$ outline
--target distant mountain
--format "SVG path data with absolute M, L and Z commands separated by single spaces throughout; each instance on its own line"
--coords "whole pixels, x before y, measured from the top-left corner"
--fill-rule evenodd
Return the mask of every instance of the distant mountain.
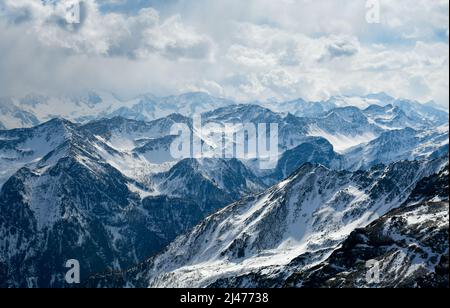
M 448 112 L 443 111 L 435 108 L 429 104 L 421 104 L 417 102 L 412 101 L 403 99 L 398 99 L 392 104 L 397 107 L 398 107 L 410 118 L 421 123 L 426 122 L 433 125 L 442 125 L 448 123 Z
M 39 124 L 39 121 L 36 116 L 32 113 L 26 111 L 14 105 L 12 100 L 8 98 L 0 98 L 0 129 L 13 128 L 25 127 L 29 127 L 34 126 Z
M 437 103 L 433 101 L 431 101 L 426 103 L 423 105 L 430 107 L 432 107 L 434 109 L 440 110 L 445 112 L 448 113 L 448 106 L 447 108 L 443 105 Z
M 355 170 L 360 169 L 366 169 L 377 164 L 394 162 L 401 160 L 411 160 L 427 158 L 436 158 L 448 153 L 449 137 L 448 125 L 422 131 L 417 131 L 411 128 L 407 128 L 398 130 L 393 130 L 382 133 L 379 137 L 366 144 L 359 145 L 347 152 L 344 156 L 346 168 Z
M 216 210 L 229 204 L 243 196 L 262 190 L 266 187 L 261 180 L 248 169 L 243 163 L 236 159 L 208 159 L 186 159 L 181 161 L 168 171 L 155 176 L 156 189 L 160 194 L 174 196 L 181 198 L 194 200 L 201 208 L 204 214 L 210 214 Z
M 311 102 L 299 99 L 283 102 L 260 102 L 254 103 L 281 113 L 291 113 L 297 116 L 304 117 L 317 117 L 322 116 L 329 112 L 333 109 L 347 107 L 356 107 L 363 110 L 372 106 L 376 106 L 380 107 L 391 106 L 399 107 L 405 104 L 416 108 L 417 101 L 405 100 L 395 98 L 385 93 L 381 92 L 382 93 L 375 93 L 362 96 L 349 96 L 343 95 L 330 97 L 329 99 L 322 101 Z M 441 111 L 445 114 L 449 111 L 444 109 L 441 106 L 433 102 L 424 103 L 419 109 L 426 114 L 429 112 L 433 114 L 436 110 Z M 441 114 L 439 111 L 437 114 Z M 426 108 L 431 107 L 431 109 Z
M 32 116 L 35 121 L 31 122 L 18 123 L 21 114 L 13 113 L 5 114 L 6 120 L 1 120 L 8 129 L 30 127 L 50 120 L 54 118 L 64 118 L 76 122 L 85 122 L 102 117 L 114 110 L 126 104 L 111 93 L 103 92 L 87 91 L 82 93 L 70 93 L 62 95 L 48 96 L 37 94 L 30 94 L 24 97 L 8 97 L 2 99 L 9 108 L 18 110 L 22 113 Z
M 188 117 L 222 107 L 234 104 L 232 101 L 213 97 L 205 93 L 198 92 L 192 93 L 183 94 L 179 96 L 157 97 L 150 95 L 142 95 L 126 103 L 129 106 L 124 106 L 108 114 L 108 117 L 115 116 L 125 117 L 125 118 L 137 120 L 147 121 L 167 116 L 173 113 L 178 113 Z
M 154 122 L 164 133 L 160 134 L 160 140 L 150 140 L 145 148 L 145 138 L 149 138 L 148 133 L 141 142 L 141 148 L 134 147 L 136 156 L 145 156 L 146 160 L 155 164 L 160 164 L 174 161 L 168 153 L 169 145 L 173 139 L 167 133 L 171 125 L 178 122 L 187 124 L 192 128 L 191 117 L 195 114 L 202 114 L 203 122 L 234 123 L 275 123 L 279 125 L 280 137 L 279 147 L 281 153 L 299 146 L 310 136 L 326 138 L 333 146 L 334 150 L 342 155 L 351 148 L 377 139 L 384 132 L 408 128 L 419 130 L 428 130 L 448 123 L 448 113 L 433 107 L 429 104 L 423 105 L 413 101 L 395 99 L 383 93 L 359 97 L 340 96 L 332 98 L 325 102 L 308 102 L 299 100 L 282 103 L 265 103 L 263 108 L 255 104 L 237 105 L 226 99 L 216 98 L 204 93 L 189 93 L 178 96 L 158 97 L 151 95 L 144 95 L 128 100 L 123 100 L 110 93 L 87 91 L 88 92 L 50 97 L 39 95 L 29 95 L 23 98 L 5 98 L 0 101 L 0 108 L 3 108 L 0 124 L 6 128 L 29 127 L 56 117 L 65 118 L 72 121 L 84 123 L 98 119 L 125 119 L 140 122 Z M 102 122 L 95 121 L 97 126 Z
M 335 104 L 327 102 L 308 102 L 302 99 L 298 99 L 292 101 L 273 103 L 263 103 L 264 106 L 277 112 L 284 113 L 290 113 L 296 116 L 303 117 L 316 117 L 324 115 L 331 110 L 337 107 Z
M 188 93 L 176 96 L 159 97 L 149 94 L 144 94 L 133 98 L 125 99 L 104 91 L 86 91 L 79 93 L 73 93 L 50 96 L 31 94 L 24 97 L 6 97 L 0 99 L 1 114 L 0 121 L 4 127 L 9 129 L 35 126 L 56 117 L 64 118 L 74 122 L 83 123 L 97 119 L 119 117 L 141 121 L 150 121 L 176 113 L 187 117 L 238 104 L 232 100 L 217 98 L 205 93 L 199 92 Z M 409 121 L 410 124 L 419 125 L 441 125 L 447 123 L 449 113 L 431 103 L 423 104 L 413 101 L 393 98 L 383 93 L 359 97 L 353 96 L 337 96 L 321 102 L 308 102 L 301 99 L 284 102 L 258 102 L 252 103 L 285 115 L 289 113 L 298 117 L 315 118 L 324 116 L 335 108 L 356 107 L 363 110 L 373 105 L 383 107 L 388 105 L 401 109 L 404 115 L 397 115 L 397 122 Z M 392 128 L 405 128 L 397 125 Z
M 448 159 L 426 162 L 403 162 L 375 168 L 367 172 L 336 172 L 321 166 L 306 164 L 288 179 L 260 194 L 247 197 L 207 218 L 190 232 L 174 241 L 165 251 L 134 268 L 122 273 L 96 276 L 89 282 L 90 286 L 183 287 L 269 287 L 281 285 L 299 269 L 306 270 L 324 262 L 348 237 L 356 228 L 365 227 L 391 210 L 400 206 L 410 197 L 419 181 L 448 167 Z
M 366 116 L 372 121 L 383 128 L 392 129 L 414 128 L 419 129 L 426 127 L 430 124 L 423 118 L 417 119 L 416 117 L 415 119 L 408 117 L 404 111 L 400 108 L 390 104 L 385 106 L 372 105 L 367 108 L 363 111 Z
M 7 129 L 30 127 L 57 117 L 65 118 L 74 122 L 83 123 L 98 119 L 120 117 L 141 121 L 150 121 L 168 116 L 174 113 L 178 113 L 188 117 L 225 106 L 233 104 L 233 102 L 225 99 L 216 98 L 204 93 L 189 93 L 178 96 L 158 97 L 151 95 L 143 95 L 130 99 L 122 99 L 111 93 L 98 91 L 88 91 L 81 93 L 58 95 L 50 97 L 37 94 L 32 94 L 22 98 L 8 97 L 0 99 L 0 106 L 1 114 L 0 121 Z
M 266 107 L 278 112 L 290 113 L 300 117 L 318 117 L 323 116 L 332 110 L 337 108 L 350 107 L 356 107 L 360 109 L 364 109 L 372 105 L 380 106 L 382 107 L 395 101 L 395 98 L 392 97 L 385 93 L 376 93 L 374 94 L 370 94 L 366 96 L 334 96 L 324 101 L 310 102 L 300 99 L 284 102 L 277 102 L 275 103 L 271 102 L 261 103 Z

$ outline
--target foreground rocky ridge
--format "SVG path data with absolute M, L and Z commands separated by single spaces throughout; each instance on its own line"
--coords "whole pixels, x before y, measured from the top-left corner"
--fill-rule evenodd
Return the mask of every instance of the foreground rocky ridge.
M 285 182 L 254 198 L 247 198 L 208 218 L 190 233 L 180 237 L 161 254 L 125 272 L 93 277 L 87 285 L 98 287 L 312 287 L 343 287 L 347 286 L 364 287 L 419 286 L 419 282 L 441 285 L 446 283 L 442 277 L 448 252 L 448 201 L 435 201 L 448 198 L 448 187 L 443 184 L 448 178 L 448 160 L 443 159 L 427 166 L 409 162 L 393 164 L 385 169 L 374 169 L 369 173 L 342 174 L 334 178 L 324 167 L 304 166 Z M 367 272 L 364 260 L 378 259 L 381 264 L 381 275 L 386 275 L 377 286 L 363 281 Z M 325 206 L 314 206 L 312 195 L 320 198 L 324 194 L 329 198 Z M 389 258 L 403 258 L 404 268 L 398 269 L 385 260 Z M 365 197 L 349 193 L 349 183 L 365 192 Z M 387 274 L 393 271 L 403 271 L 396 282 Z M 422 170 L 428 170 L 434 164 L 435 173 L 425 175 Z M 339 277 L 341 273 L 348 274 L 356 271 L 355 275 Z M 409 219 L 410 223 L 396 224 L 405 219 Z M 345 265 L 357 267 L 347 271 Z M 317 195 L 316 187 L 323 192 Z M 399 177 L 397 172 L 403 173 L 403 177 Z M 359 258 L 364 261 L 354 263 Z M 433 275 L 435 270 L 441 274 Z M 423 187 L 428 187 L 425 194 Z

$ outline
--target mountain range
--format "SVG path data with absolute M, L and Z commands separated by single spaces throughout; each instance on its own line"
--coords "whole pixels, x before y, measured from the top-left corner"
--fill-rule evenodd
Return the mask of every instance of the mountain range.
M 123 117 L 129 119 L 144 121 L 150 121 L 168 116 L 175 113 L 188 117 L 198 114 L 238 104 L 232 100 L 214 97 L 204 92 L 195 92 L 174 96 L 160 97 L 149 94 L 144 94 L 129 98 L 124 98 L 109 92 L 92 90 L 78 93 L 49 95 L 31 94 L 21 97 L 0 97 L 0 126 L 7 129 L 31 127 L 57 117 L 63 118 L 78 123 L 85 123 L 92 120 L 104 118 Z M 283 114 L 290 113 L 299 117 L 317 117 L 325 115 L 334 109 L 345 107 L 356 107 L 360 109 L 373 121 L 380 125 L 386 124 L 392 128 L 403 128 L 412 125 L 415 129 L 432 124 L 439 123 L 444 124 L 448 122 L 448 111 L 444 110 L 432 102 L 422 104 L 415 101 L 394 98 L 384 93 L 378 93 L 365 96 L 342 96 L 332 97 L 326 101 L 310 102 L 301 99 L 284 102 L 253 102 L 244 104 L 261 106 Z
M 347 279 L 365 274 L 364 267 L 345 258 L 366 260 L 360 255 L 370 256 L 386 264 L 395 257 L 404 272 L 398 280 L 384 279 L 380 286 L 430 286 L 448 283 L 440 273 L 448 269 L 448 243 L 442 243 L 448 221 L 448 187 L 444 183 L 448 176 L 448 113 L 431 106 L 378 94 L 365 97 L 336 97 L 325 102 L 309 103 L 301 100 L 283 103 L 238 104 L 199 92 L 162 98 L 147 94 L 127 101 L 110 94 L 90 92 L 86 94 L 55 97 L 31 95 L 21 99 L 0 98 L 0 287 L 66 287 L 64 263 L 70 259 L 80 260 L 82 281 L 91 286 L 116 287 L 151 287 L 196 286 L 200 287 L 329 286 L 368 286 L 359 279 Z M 180 136 L 171 134 L 172 124 L 183 123 L 195 134 L 192 116 L 201 111 L 203 123 L 276 123 L 279 128 L 279 161 L 274 169 L 261 170 L 256 159 L 194 158 L 176 159 L 171 156 L 170 146 Z M 388 245 L 381 247 L 377 240 L 386 228 L 393 231 L 383 235 Z M 405 225 L 392 224 L 393 220 L 407 220 Z M 428 239 L 417 236 L 426 229 Z M 418 256 L 414 245 L 426 252 Z M 408 239 L 400 243 L 398 233 Z M 388 271 L 387 265 L 382 265 L 382 273 Z M 440 246 L 429 244 L 439 239 Z

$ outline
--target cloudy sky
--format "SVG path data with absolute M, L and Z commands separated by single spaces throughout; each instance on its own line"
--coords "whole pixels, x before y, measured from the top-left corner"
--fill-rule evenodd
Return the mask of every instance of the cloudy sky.
M 191 91 L 205 91 L 217 96 L 228 97 L 243 101 L 256 100 L 304 98 L 310 100 L 321 100 L 333 95 L 357 95 L 383 91 L 395 96 L 427 101 L 433 100 L 448 108 L 449 94 L 449 27 L 449 0 L 379 0 L 380 23 L 367 23 L 366 14 L 372 13 L 376 0 L 119 0 L 86 0 L 82 1 L 80 24 L 72 24 L 66 12 L 67 3 L 75 0 L 0 0 L 0 95 L 23 95 L 30 92 L 49 93 L 53 91 L 91 89 L 111 91 L 123 96 L 132 96 L 139 93 L 174 94 Z

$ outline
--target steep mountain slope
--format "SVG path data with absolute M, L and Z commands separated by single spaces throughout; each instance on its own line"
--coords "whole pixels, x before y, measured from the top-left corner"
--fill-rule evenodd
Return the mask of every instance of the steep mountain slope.
M 191 120 L 175 113 L 169 116 L 149 122 L 137 121 L 118 117 L 91 122 L 82 126 L 81 129 L 87 134 L 95 136 L 101 144 L 105 144 L 114 151 L 109 151 L 100 146 L 98 149 L 105 160 L 126 175 L 139 181 L 146 182 L 149 175 L 160 172 L 166 171 L 173 166 L 176 161 L 170 154 L 170 145 L 177 137 L 170 135 L 170 128 L 176 123 L 183 123 L 191 127 Z
M 245 104 L 241 104 L 239 105 L 232 105 L 213 110 L 202 114 L 202 116 L 205 120 L 206 123 L 211 121 L 223 123 L 268 123 L 283 123 L 283 115 L 272 111 L 270 109 L 262 107 L 257 105 Z
M 131 147 L 135 146 L 135 141 L 143 141 L 163 137 L 169 135 L 172 125 L 178 123 L 182 123 L 191 127 L 191 120 L 179 114 L 170 114 L 172 115 L 148 122 L 132 120 L 121 117 L 107 118 L 85 124 L 82 129 L 94 135 L 99 136 L 118 146 L 123 148 L 129 145 L 128 139 L 131 139 L 132 142 Z
M 178 238 L 163 253 L 132 269 L 123 273 L 96 277 L 89 284 L 97 286 L 118 286 L 183 287 L 228 286 L 237 287 L 268 286 L 278 284 L 291 275 L 297 267 L 310 268 L 325 260 L 348 236 L 356 228 L 365 226 L 372 222 L 407 200 L 417 183 L 423 178 L 439 171 L 449 162 L 445 159 L 426 162 L 402 162 L 393 164 L 387 167 L 380 166 L 367 172 L 336 172 L 321 166 L 306 164 L 288 179 L 259 195 L 245 198 L 209 217 L 187 234 Z
M 156 189 L 160 194 L 195 200 L 200 206 L 205 214 L 209 214 L 218 209 L 246 195 L 263 190 L 266 186 L 248 169 L 238 160 L 234 159 L 226 160 L 222 159 L 186 159 L 179 162 L 167 172 L 156 175 L 154 179 L 157 188 Z
M 143 184 L 148 194 L 190 199 L 200 206 L 205 215 L 238 199 L 247 194 L 259 191 L 266 187 L 259 179 L 238 160 L 234 159 L 189 159 L 177 160 L 172 157 L 170 151 L 170 145 L 177 137 L 170 134 L 170 129 L 174 123 L 185 123 L 192 131 L 192 120 L 177 114 L 172 114 L 167 117 L 149 122 L 135 121 L 122 118 L 107 119 L 93 122 L 83 126 L 82 129 L 101 141 L 97 148 L 102 157 L 109 163 L 124 174 Z M 102 142 L 115 151 L 105 150 Z
M 119 269 L 130 266 L 161 249 L 178 235 L 194 225 L 204 216 L 195 202 L 167 197 L 150 197 L 142 199 L 131 187 L 138 188 L 140 184 L 125 176 L 102 159 L 96 148 L 98 140 L 74 130 L 64 142 L 41 159 L 20 169 L 2 187 L 0 193 L 0 263 L 2 268 L 0 280 L 2 287 L 59 287 L 64 285 L 65 262 L 69 259 L 79 259 L 84 279 L 91 273 L 111 268 Z
M 422 129 L 430 125 L 424 118 L 418 120 L 416 119 L 409 118 L 403 110 L 398 107 L 394 107 L 394 106 L 390 104 L 385 106 L 372 105 L 367 108 L 363 111 L 366 116 L 372 121 L 381 127 L 389 129 L 402 129 L 408 127 L 418 129 Z
M 178 136 L 174 135 L 169 135 L 163 137 L 151 139 L 141 139 L 136 142 L 137 147 L 132 150 L 133 155 L 140 156 L 144 159 L 150 163 L 154 164 L 159 165 L 166 163 L 174 162 L 178 159 L 173 158 L 170 151 L 171 144 L 177 141 Z
M 356 230 L 347 239 L 325 262 L 309 270 L 298 272 L 288 278 L 285 286 L 292 287 L 417 287 L 425 288 L 438 287 L 449 288 L 449 240 L 448 167 L 439 174 L 426 178 L 419 182 L 409 199 L 403 206 L 388 213 L 365 228 Z

